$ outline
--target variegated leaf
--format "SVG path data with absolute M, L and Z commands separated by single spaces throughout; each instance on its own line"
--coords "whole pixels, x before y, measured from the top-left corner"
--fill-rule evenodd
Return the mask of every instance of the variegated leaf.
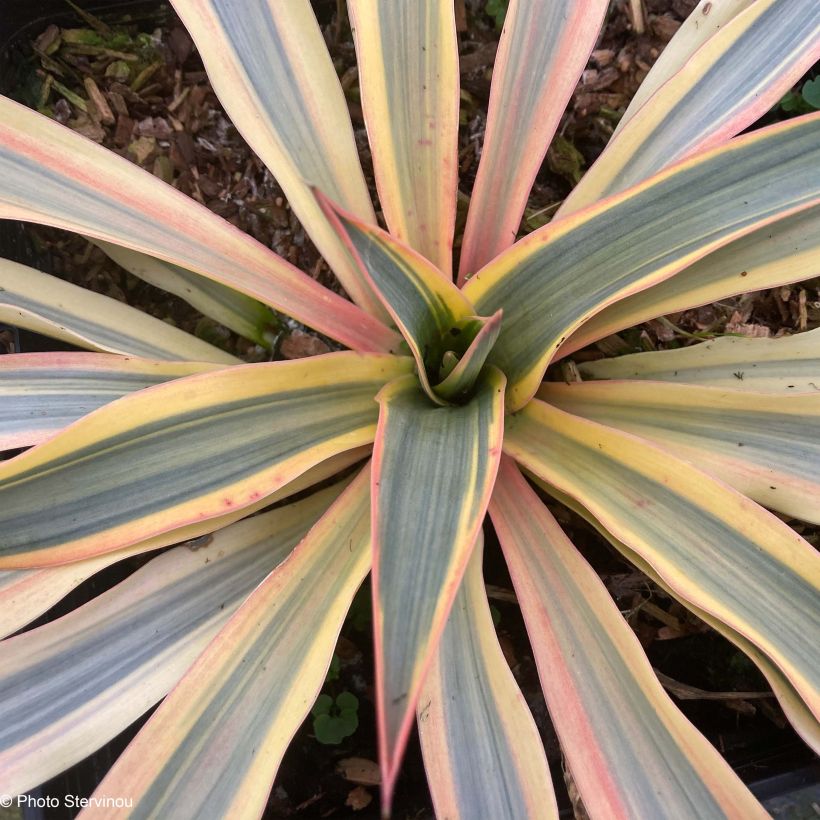
M 483 543 L 479 543 L 474 550 L 419 699 L 417 722 L 426 771 L 437 816 L 470 820 L 518 820 L 558 818 L 558 811 L 544 749 L 537 727 L 499 645 L 484 587 L 482 571 Z
M 412 376 L 396 379 L 379 394 L 381 409 L 373 456 L 373 577 L 375 652 L 379 742 L 382 770 L 383 809 L 387 812 L 426 669 L 431 662 L 481 525 L 497 467 L 503 431 L 504 376 L 491 367 L 482 379 L 472 400 L 461 406 L 437 407 L 430 402 Z
M 820 329 L 775 339 L 726 336 L 680 349 L 650 352 L 581 363 L 579 369 L 584 378 L 601 379 L 644 379 L 722 387 L 731 389 L 788 394 L 820 391 Z
M 669 384 L 647 381 L 602 382 L 572 384 L 545 383 L 539 391 L 538 397 L 563 410 L 649 439 L 729 484 L 762 505 L 820 525 L 820 393 L 788 396 L 742 392 L 722 388 Z
M 509 459 L 504 459 L 489 510 L 505 555 L 531 641 L 549 711 L 583 804 L 590 816 L 613 818 L 656 817 L 725 817 L 764 818 L 768 816 L 726 762 L 674 705 L 657 679 L 639 643 L 594 570 L 589 566 Z
M 353 299 L 372 313 L 387 318 L 379 302 L 361 278 L 311 195 L 310 186 L 314 185 L 366 221 L 376 222 L 358 157 L 358 153 L 344 95 L 309 0 L 289 0 L 285 2 L 243 2 L 239 0 L 171 0 L 203 58 L 212 85 L 235 126 L 275 176 L 297 216 Z
M 133 800 L 132 816 L 185 818 L 216 817 L 260 817 L 285 749 L 309 710 L 324 681 L 345 614 L 370 565 L 370 522 L 369 469 L 364 470 L 300 543 L 291 556 L 259 585 L 213 640 L 99 785 L 95 795 L 128 794 Z M 89 819 L 110 816 L 104 808 L 85 810 Z
M 286 556 L 342 490 L 338 487 L 226 528 L 202 546 L 181 546 L 156 558 L 116 586 L 58 620 L 0 643 L 0 689 L 5 693 L 0 707 L 0 788 L 4 793 L 21 794 L 79 761 L 114 737 L 164 696 L 172 688 L 245 599 Z
M 820 715 L 820 657 L 805 651 L 805 636 L 820 631 L 820 559 L 813 547 L 778 518 L 711 476 L 640 438 L 573 416 L 535 399 L 523 411 L 508 419 L 504 450 L 530 470 L 583 505 L 610 532 L 645 560 L 680 599 L 710 614 L 747 639 L 776 664 L 815 716 Z
M 0 218 L 17 219 L 56 226 L 151 255 L 235 289 L 285 313 L 352 348 L 366 352 L 381 352 L 392 349 L 398 339 L 378 320 L 322 286 L 245 233 L 148 172 L 69 129 L 6 98 L 0 96 Z
M 237 358 L 160 320 L 118 301 L 9 260 L 0 259 L 0 321 L 40 333 L 88 349 L 165 360 L 188 360 L 226 364 L 239 363 Z
M 612 139 L 601 156 L 566 200 L 558 214 L 565 216 L 608 195 L 624 190 L 693 152 L 719 145 L 751 125 L 777 103 L 782 96 L 820 57 L 820 8 L 815 0 L 758 0 L 730 17 L 658 90 L 639 106 Z M 692 12 L 696 20 L 707 10 L 705 6 Z M 765 60 L 752 57 L 765 53 Z
M 505 323 L 490 360 L 504 371 L 510 382 L 508 398 L 511 409 L 520 409 L 533 394 L 555 350 L 583 321 L 618 300 L 664 280 L 718 248 L 762 226 L 816 205 L 820 199 L 820 113 L 754 132 L 713 151 L 700 154 L 661 173 L 646 182 L 569 218 L 557 220 L 523 239 L 465 284 L 465 293 L 482 316 L 504 308 Z
M 412 360 L 373 354 L 340 353 L 296 361 L 246 365 L 177 380 L 131 394 L 98 410 L 51 439 L 0 466 L 0 567 L 23 569 L 77 560 L 115 550 L 263 503 L 269 495 L 327 457 L 372 442 L 379 410 L 373 398 L 384 383 L 410 370 Z M 49 498 L 49 515 L 42 515 L 42 499 Z
M 510 0 L 495 62 L 485 136 L 478 172 L 472 194 L 461 254 L 459 282 L 476 272 L 514 242 L 532 184 L 596 40 L 608 6 L 607 0 Z
M 366 0 L 351 0 L 349 7 L 356 45 L 361 99 L 372 153 L 379 198 L 387 224 L 393 236 L 418 251 L 450 279 L 458 178 L 459 72 L 454 13 L 451 0 L 393 0 L 384 4 Z

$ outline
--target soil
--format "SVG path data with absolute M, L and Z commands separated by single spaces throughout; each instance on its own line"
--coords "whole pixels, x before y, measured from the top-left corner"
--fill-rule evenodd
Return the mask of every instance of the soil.
M 73 33 L 54 25 L 40 31 L 20 66 L 19 98 L 152 172 L 252 235 L 327 286 L 342 291 L 293 214 L 278 184 L 240 137 L 215 97 L 191 40 L 171 11 L 165 12 L 160 27 L 149 30 L 118 21 L 116 48 L 77 31 L 94 32 L 94 21 L 77 19 Z M 804 752 L 760 674 L 742 654 L 630 566 L 581 519 L 549 503 L 570 536 L 597 569 L 680 707 L 748 781 L 802 760 Z M 521 227 L 521 236 L 547 223 L 567 193 L 603 149 L 627 103 L 696 0 L 647 0 L 643 34 L 637 34 L 626 2 L 615 3 L 537 179 Z M 358 729 L 337 745 L 320 745 L 308 717 L 285 757 L 265 816 L 271 818 L 378 817 L 378 775 L 374 713 L 369 585 L 358 595 L 337 647 L 334 671 L 323 690 L 332 697 L 350 691 L 359 698 Z M 203 317 L 184 302 L 127 274 L 81 237 L 48 228 L 32 227 L 28 235 L 54 274 L 144 310 L 251 361 L 316 355 L 337 346 L 282 316 L 272 349 L 263 349 Z M 777 335 L 820 326 L 820 279 L 798 285 L 745 295 L 650 322 L 590 347 L 575 358 L 593 358 L 634 350 L 659 349 L 718 334 Z M 461 177 L 460 214 L 463 218 L 479 160 L 499 25 L 486 11 L 485 0 L 458 0 L 462 80 Z M 562 758 L 544 703 L 526 634 L 500 551 L 489 536 L 484 569 L 502 646 L 540 729 L 557 784 L 563 783 Z M 315 0 L 314 4 L 348 100 L 365 173 L 376 201 L 370 155 L 359 102 L 355 55 L 342 2 Z M 412 739 L 396 794 L 395 817 L 419 820 L 433 816 L 417 739 Z M 129 737 L 126 733 L 89 765 L 101 774 Z M 820 544 L 819 531 L 793 520 L 789 522 L 814 544 Z M 101 591 L 90 582 L 74 593 L 68 604 Z M 0 350 L 14 347 L 10 332 L 0 330 Z M 92 789 L 93 779 L 74 782 L 74 794 Z M 562 808 L 571 809 L 568 793 L 560 794 Z M 769 117 L 788 116 L 780 109 Z

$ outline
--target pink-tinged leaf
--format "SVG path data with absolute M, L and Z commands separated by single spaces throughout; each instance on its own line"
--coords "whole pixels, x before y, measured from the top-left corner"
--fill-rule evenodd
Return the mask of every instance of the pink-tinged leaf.
M 820 558 L 815 548 L 780 519 L 719 480 L 647 440 L 564 412 L 535 398 L 522 411 L 507 419 L 504 448 L 516 461 L 584 507 L 612 535 L 640 557 L 684 603 L 717 619 L 755 646 L 775 664 L 815 716 L 820 716 L 820 656 L 806 652 L 806 636 L 820 632 Z
M 451 333 L 458 333 L 463 340 L 467 334 L 460 329 L 476 312 L 461 290 L 424 257 L 380 228 L 362 222 L 317 191 L 316 195 L 327 216 L 358 265 L 362 275 L 381 299 L 414 355 L 421 384 L 430 398 L 437 403 L 445 403 L 432 391 L 427 369 L 433 370 L 431 363 L 445 351 L 439 349 L 448 339 L 454 339 Z
M 569 384 L 546 382 L 539 391 L 538 397 L 566 411 L 643 437 L 658 444 L 727 483 L 765 507 L 820 525 L 820 392 L 786 396 L 712 387 L 636 380 L 632 381 L 596 381 Z
M 261 816 L 282 757 L 324 682 L 338 635 L 352 599 L 370 566 L 370 474 L 366 467 L 287 558 L 251 594 L 180 681 L 98 787 L 95 796 L 127 795 L 133 799 L 132 816 L 167 818 L 253 818 Z M 88 807 L 83 816 L 89 818 L 113 817 L 116 811 Z
M 279 490 L 251 507 L 191 525 L 145 540 L 125 549 L 92 558 L 40 569 L 31 569 L 0 571 L 0 638 L 12 634 L 36 619 L 87 579 L 107 566 L 135 555 L 177 544 L 196 550 L 211 544 L 215 533 L 264 508 L 303 492 L 338 476 L 341 472 L 370 456 L 371 448 L 367 446 L 354 449 L 325 460 Z
M 484 144 L 470 205 L 461 254 L 459 281 L 465 280 L 514 242 L 531 187 L 563 113 L 594 45 L 608 6 L 608 0 L 510 0 L 495 64 Z
M 494 368 L 488 368 L 470 401 L 460 406 L 434 406 L 412 376 L 396 379 L 379 393 L 380 413 L 373 454 L 373 578 L 376 685 L 383 808 L 388 810 L 423 679 L 437 646 L 482 521 L 497 468 L 503 433 L 504 376 Z
M 212 84 L 232 122 L 276 178 L 286 196 L 288 203 L 353 300 L 381 319 L 388 318 L 375 296 L 360 276 L 315 202 L 309 187 L 315 184 L 364 220 L 375 224 L 375 215 L 362 171 L 345 97 L 317 20 L 309 0 L 230 2 L 223 0 L 173 0 L 173 4 L 196 44 Z
M 449 280 L 452 267 L 452 246 L 455 221 L 458 165 L 459 87 L 458 49 L 452 0 L 391 0 L 387 2 L 351 0 L 349 7 L 356 42 L 361 100 L 371 147 L 380 202 L 391 233 L 430 260 Z
M 0 791 L 17 795 L 40 784 L 100 748 L 162 698 L 175 685 L 232 614 L 274 568 L 283 561 L 344 488 L 344 482 L 298 502 L 229 526 L 201 545 L 182 545 L 155 558 L 117 585 L 64 616 L 0 644 Z
M 231 287 L 281 311 L 359 351 L 386 351 L 398 341 L 395 335 L 378 320 L 322 286 L 246 234 L 148 172 L 74 132 L 6 98 L 0 96 L 0 218 L 17 219 L 55 226 L 146 253 Z
M 41 442 L 79 418 L 124 395 L 156 384 L 197 373 L 218 369 L 218 365 L 206 363 L 153 361 L 122 356 L 93 353 L 36 353 L 0 355 L 0 450 L 27 447 Z
M 436 656 L 423 686 L 417 710 L 417 722 L 428 780 L 437 816 L 478 820 L 522 820 L 555 818 L 559 817 L 550 773 L 539 732 L 499 644 L 485 590 L 482 573 L 483 543 L 475 548 L 444 631 Z
M 643 103 L 617 132 L 598 160 L 568 197 L 558 214 L 566 216 L 600 199 L 633 186 L 678 160 L 724 143 L 763 116 L 820 57 L 820 4 L 815 0 L 758 0 L 732 18 L 699 48 L 648 100 Z M 707 4 L 692 13 L 699 16 L 709 12 Z
M 412 370 L 412 359 L 384 355 L 341 352 L 288 362 L 271 362 L 242 365 L 179 379 L 132 393 L 89 414 L 44 443 L 0 465 L 0 569 L 25 569 L 60 564 L 112 552 L 212 519 L 250 509 L 325 459 L 373 442 L 379 414 L 375 396 L 386 383 Z M 43 515 L 43 498 L 49 499 L 48 515 Z
M 717 817 L 764 818 L 768 816 L 726 762 L 680 712 L 660 685 L 639 643 L 596 574 L 570 542 L 511 460 L 504 458 L 489 509 L 505 555 L 530 639 L 549 711 L 582 801 L 591 816 L 624 820 L 637 817 Z

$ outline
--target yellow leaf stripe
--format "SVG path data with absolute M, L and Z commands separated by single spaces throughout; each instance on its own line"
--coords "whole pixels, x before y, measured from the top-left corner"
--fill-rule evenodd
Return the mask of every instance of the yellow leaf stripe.
M 605 528 L 644 559 L 678 597 L 711 614 L 759 648 L 776 664 L 815 715 L 820 715 L 820 657 L 805 651 L 805 637 L 820 630 L 820 561 L 814 548 L 775 516 L 706 473 L 639 438 L 569 414 L 535 399 L 521 412 L 508 420 L 504 449 L 521 464 L 583 505 Z
M 506 558 L 530 638 L 548 708 L 585 808 L 594 816 L 610 818 L 657 817 L 736 817 L 763 818 L 768 816 L 726 762 L 681 713 L 661 687 L 635 635 L 625 621 L 598 576 L 571 543 L 552 516 L 509 459 L 504 459 L 489 510 Z
M 452 266 L 452 247 L 456 210 L 459 109 L 459 68 L 453 4 L 445 0 L 392 0 L 386 4 L 364 0 L 351 0 L 349 7 L 357 52 L 361 99 L 371 147 L 378 190 L 387 225 L 394 236 L 427 258 L 450 279 Z
M 387 356 L 340 353 L 305 360 L 245 365 L 165 383 L 127 396 L 101 408 L 38 447 L 0 465 L 0 568 L 27 568 L 75 560 L 123 548 L 172 531 L 249 508 L 328 457 L 372 442 L 379 408 L 373 398 L 385 382 L 411 370 L 411 360 Z M 49 498 L 49 516 L 42 516 L 42 498 Z
M 175 688 L 98 787 L 96 795 L 128 794 L 134 798 L 134 816 L 185 817 L 256 817 L 262 814 L 281 758 L 323 684 L 342 623 L 353 596 L 370 567 L 370 518 L 369 469 L 363 471 L 279 567 L 251 594 Z M 91 818 L 111 816 L 102 809 L 88 812 Z

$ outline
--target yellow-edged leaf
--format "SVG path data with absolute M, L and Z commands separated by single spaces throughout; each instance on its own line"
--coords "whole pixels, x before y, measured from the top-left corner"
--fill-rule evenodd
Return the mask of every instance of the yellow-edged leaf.
M 417 721 L 427 776 L 437 816 L 470 820 L 518 820 L 558 818 L 558 810 L 544 748 L 537 727 L 500 647 L 484 587 L 482 571 L 483 544 L 481 540 L 474 550 L 419 699 Z
M 504 450 L 530 470 L 583 505 L 612 534 L 645 560 L 676 596 L 713 616 L 741 635 L 776 664 L 815 716 L 820 715 L 820 657 L 805 651 L 805 637 L 820 631 L 820 560 L 815 549 L 777 517 L 709 475 L 640 438 L 564 412 L 535 399 L 524 410 L 508 420 Z
M 412 723 L 422 681 L 435 651 L 483 519 L 498 464 L 503 428 L 504 375 L 489 367 L 471 400 L 464 405 L 439 407 L 430 402 L 412 375 L 389 383 L 379 395 L 381 409 L 373 456 L 373 594 L 378 726 L 382 774 L 383 810 L 388 811 L 401 758 Z
M 370 564 L 370 518 L 369 469 L 364 470 L 310 531 L 288 558 L 258 586 L 222 629 L 145 726 L 98 787 L 95 795 L 129 794 L 135 804 L 130 811 L 136 816 L 187 818 L 204 817 L 260 817 L 285 749 L 309 710 L 324 681 L 346 611 Z M 97 808 L 85 811 L 89 818 L 112 817 L 112 810 Z
M 0 466 L 0 568 L 29 568 L 76 560 L 119 549 L 189 526 L 265 503 L 266 497 L 326 458 L 373 441 L 378 413 L 375 395 L 387 381 L 411 370 L 411 359 L 369 354 L 340 353 L 296 361 L 245 365 L 162 384 L 119 399 L 79 421 L 51 439 Z M 43 498 L 49 499 L 49 515 L 42 515 Z
M 351 0 L 349 7 L 357 52 L 361 100 L 370 142 L 379 197 L 387 225 L 395 237 L 419 252 L 450 278 L 458 178 L 459 68 L 453 4 L 447 0 L 391 0 L 387 2 Z
M 563 533 L 559 525 L 508 458 L 503 460 L 489 510 L 505 555 L 530 639 L 549 711 L 583 804 L 590 816 L 611 818 L 660 817 L 723 817 L 764 818 L 768 816 L 726 762 L 680 712 L 660 685 L 642 648 L 597 575 Z

